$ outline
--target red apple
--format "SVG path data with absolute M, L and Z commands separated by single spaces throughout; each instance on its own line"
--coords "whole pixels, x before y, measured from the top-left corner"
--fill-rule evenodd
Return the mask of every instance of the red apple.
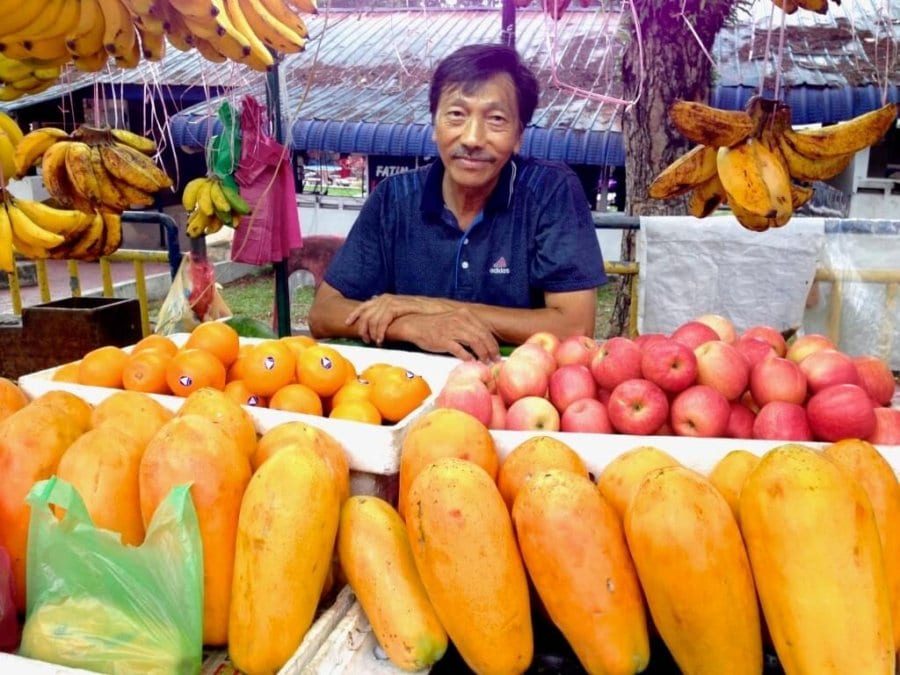
M 561 343 L 560 337 L 548 331 L 540 331 L 533 334 L 526 339 L 524 343 L 534 343 L 540 346 L 552 356 L 555 358 L 556 351 Z
M 599 387 L 610 391 L 624 380 L 641 378 L 641 363 L 642 351 L 636 342 L 624 337 L 612 337 L 600 344 L 598 349 L 593 356 L 590 365 L 590 369 L 596 382 Z
M 466 412 L 475 417 L 486 426 L 490 423 L 492 412 L 491 394 L 486 386 L 480 379 L 463 379 L 447 382 L 434 401 L 437 408 L 452 408 Z
M 607 406 L 611 394 L 611 390 L 603 389 L 598 389 L 596 395 L 597 400 L 598 400 L 606 406 Z M 640 379 L 639 377 L 634 379 Z
M 557 366 L 555 358 L 548 353 L 543 347 L 536 343 L 524 343 L 514 348 L 507 360 L 523 358 L 537 366 L 541 370 L 549 377 Z
M 696 382 L 698 370 L 696 357 L 693 351 L 684 344 L 673 339 L 665 339 L 647 347 L 642 356 L 641 365 L 642 377 L 652 382 L 667 392 L 674 393 L 682 391 Z
M 731 409 L 728 401 L 723 394 L 713 387 L 705 384 L 699 384 L 690 387 L 678 394 L 672 403 L 669 420 L 675 433 L 680 436 L 707 437 L 722 437 L 727 429 Z
M 756 416 L 752 410 L 742 403 L 736 401 L 730 402 L 730 414 L 724 436 L 731 438 L 748 439 L 753 438 L 753 426 Z
M 872 444 L 887 445 L 900 445 L 900 409 L 881 407 L 874 409 L 876 421 L 874 431 L 868 439 Z
M 506 419 L 507 409 L 500 394 L 493 394 L 491 397 L 492 410 L 491 417 L 487 426 L 491 429 L 501 430 L 506 428 Z
M 786 354 L 786 358 L 796 363 L 800 362 L 808 356 L 816 351 L 823 349 L 837 349 L 836 345 L 826 336 L 819 334 L 807 334 L 795 338 L 793 342 L 789 345 Z
M 875 430 L 876 420 L 872 400 L 862 387 L 852 384 L 838 384 L 825 388 L 813 395 L 807 403 L 806 409 L 810 427 L 815 438 L 819 440 L 832 442 L 847 438 L 868 439 Z
M 741 334 L 740 338 L 749 338 L 751 337 L 761 339 L 771 345 L 777 356 L 784 357 L 787 350 L 786 342 L 781 332 L 771 326 L 763 325 L 759 325 L 748 328 Z
M 805 401 L 807 388 L 806 377 L 795 362 L 779 357 L 765 359 L 758 363 L 751 369 L 750 374 L 749 384 L 753 399 L 757 405 L 762 406 L 773 401 L 783 401 L 800 405 Z
M 857 372 L 861 386 L 865 389 L 875 403 L 880 406 L 889 405 L 894 394 L 896 387 L 893 375 L 888 365 L 883 359 L 873 356 L 864 355 L 852 358 Z
M 658 436 L 674 436 L 676 435 L 668 421 L 665 421 L 653 435 Z
M 760 406 L 756 402 L 752 396 L 752 392 L 748 389 L 744 393 L 739 400 L 739 403 L 750 410 L 755 416 L 759 412 Z
M 670 339 L 669 337 L 661 333 L 646 333 L 636 337 L 633 341 L 644 351 L 651 345 L 664 340 Z
M 549 398 L 561 415 L 573 401 L 585 398 L 595 398 L 597 387 L 591 372 L 586 366 L 579 364 L 568 364 L 560 367 L 550 376 L 548 388 Z
M 447 384 L 457 381 L 476 380 L 483 382 L 492 394 L 496 391 L 495 371 L 492 368 L 492 366 L 480 361 L 465 361 L 458 364 L 448 373 L 447 380 Z
M 706 324 L 698 321 L 688 321 L 677 328 L 672 333 L 670 337 L 684 344 L 694 350 L 702 344 L 714 340 L 720 340 L 719 335 L 713 328 Z
M 763 405 L 759 412 L 756 416 L 752 428 L 752 438 L 757 439 L 795 441 L 812 441 L 813 437 L 805 409 L 798 404 L 776 400 Z
M 607 412 L 613 428 L 620 433 L 639 435 L 652 435 L 668 418 L 669 407 L 665 392 L 657 385 L 647 379 L 632 379 L 619 384 L 611 393 L 607 407 Z
M 746 389 L 749 381 L 750 366 L 747 360 L 739 350 L 733 345 L 720 340 L 716 340 L 702 344 L 694 350 L 697 362 L 697 383 L 711 386 L 717 390 L 729 401 L 738 399 Z
M 597 341 L 590 337 L 582 335 L 573 335 L 562 340 L 556 351 L 555 356 L 557 367 L 572 364 L 577 364 L 589 366 L 594 355 L 599 347 Z
M 614 432 L 608 417 L 606 408 L 601 402 L 594 398 L 584 398 L 575 401 L 567 406 L 561 417 L 560 430 L 564 432 L 580 432 L 609 434 Z
M 715 330 L 719 339 L 729 344 L 735 342 L 737 338 L 737 332 L 733 323 L 729 318 L 719 314 L 709 313 L 696 318 L 695 321 L 706 324 Z
M 747 360 L 751 367 L 761 360 L 770 356 L 779 356 L 769 342 L 757 337 L 750 337 L 742 336 L 736 341 L 735 346 Z
M 810 392 L 815 393 L 829 386 L 840 384 L 860 384 L 859 378 L 856 367 L 850 357 L 839 351 L 831 349 L 824 349 L 814 352 L 802 360 L 799 364 L 801 370 L 807 378 L 807 385 Z
M 560 427 L 560 417 L 558 412 L 551 402 L 545 398 L 537 396 L 527 396 L 514 401 L 508 408 L 506 414 L 506 430 L 525 430 L 558 431 Z
M 549 377 L 540 364 L 531 359 L 520 356 L 517 358 L 512 356 L 503 363 L 497 378 L 497 391 L 506 405 L 511 405 L 514 401 L 529 396 L 545 396 L 547 392 Z M 542 348 L 535 346 L 540 352 L 545 353 Z

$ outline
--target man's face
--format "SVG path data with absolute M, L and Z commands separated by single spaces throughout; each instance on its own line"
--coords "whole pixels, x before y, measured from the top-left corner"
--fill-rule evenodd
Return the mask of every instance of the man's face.
M 452 86 L 441 93 L 434 119 L 434 132 L 433 137 L 446 170 L 444 184 L 452 189 L 493 189 L 504 165 L 521 144 L 521 132 L 515 88 L 512 80 L 507 74 L 500 74 L 484 82 L 472 92 L 465 94 L 459 86 Z

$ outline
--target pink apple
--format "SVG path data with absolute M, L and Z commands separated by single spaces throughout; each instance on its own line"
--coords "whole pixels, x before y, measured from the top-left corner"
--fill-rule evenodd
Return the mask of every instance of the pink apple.
M 635 337 L 633 341 L 644 351 L 650 346 L 655 343 L 669 339 L 669 337 L 661 333 L 647 333 Z
M 608 417 L 606 408 L 601 402 L 594 398 L 584 398 L 575 401 L 567 406 L 561 417 L 560 430 L 564 432 L 580 432 L 609 434 L 614 432 Z
M 436 408 L 452 408 L 466 412 L 475 417 L 486 426 L 489 424 L 492 414 L 491 394 L 486 386 L 480 379 L 461 379 L 463 380 L 448 381 L 439 393 L 435 401 Z
M 552 356 L 555 358 L 556 351 L 561 343 L 560 337 L 548 331 L 540 331 L 533 334 L 526 339 L 524 343 L 534 343 L 540 346 Z
M 735 346 L 747 360 L 751 367 L 761 360 L 770 356 L 779 356 L 769 342 L 757 337 L 750 337 L 742 336 L 736 341 Z
M 872 444 L 887 445 L 900 445 L 900 409 L 880 407 L 874 409 L 876 421 L 874 431 L 868 439 Z
M 670 337 L 684 344 L 694 350 L 703 343 L 720 339 L 718 334 L 713 328 L 706 324 L 698 321 L 688 321 L 677 328 L 672 333 Z
M 613 428 L 620 433 L 639 435 L 651 435 L 668 419 L 669 405 L 665 393 L 657 384 L 645 379 L 632 379 L 619 384 L 611 393 L 607 407 L 607 412 Z
M 522 358 L 534 364 L 540 369 L 549 377 L 557 366 L 555 358 L 548 353 L 543 347 L 536 343 L 524 343 L 514 348 L 507 360 Z
M 603 389 L 611 390 L 620 383 L 628 379 L 641 378 L 641 363 L 642 351 L 636 342 L 624 337 L 612 337 L 600 344 L 598 349 L 593 356 L 590 365 L 590 369 L 598 386 Z
M 733 345 L 720 340 L 716 340 L 702 344 L 694 350 L 697 362 L 697 383 L 711 386 L 717 390 L 729 401 L 738 399 L 746 389 L 749 381 L 750 366 L 747 360 L 739 350 Z
M 805 401 L 807 388 L 806 377 L 795 362 L 782 357 L 775 357 L 766 359 L 758 363 L 751 369 L 749 384 L 753 399 L 757 405 L 762 406 L 773 401 L 782 401 L 797 404 L 801 404 Z
M 888 405 L 893 397 L 896 387 L 894 378 L 888 365 L 883 359 L 873 356 L 864 355 L 852 358 L 861 384 L 877 405 Z
M 669 422 L 665 421 L 653 435 L 658 436 L 674 436 L 676 435 Z
M 724 436 L 731 438 L 748 439 L 753 438 L 752 431 L 754 422 L 756 416 L 752 410 L 740 402 L 735 401 L 730 403 L 730 413 L 728 422 Z
M 832 442 L 847 438 L 868 439 L 875 430 L 876 420 L 872 400 L 862 387 L 852 384 L 838 384 L 825 388 L 813 395 L 807 403 L 806 409 L 810 427 L 815 438 L 819 440 Z
M 837 384 L 860 384 L 859 378 L 856 367 L 850 357 L 839 351 L 831 349 L 823 349 L 812 353 L 799 363 L 799 367 L 806 377 L 809 391 L 815 393 L 829 386 Z
M 596 395 L 597 400 L 598 400 L 606 406 L 607 406 L 611 394 L 611 390 L 603 389 L 598 389 Z M 640 379 L 639 377 L 634 379 Z
M 483 362 L 474 360 L 472 361 L 464 361 L 455 366 L 448 374 L 447 379 L 447 383 L 458 381 L 471 380 L 478 380 L 484 383 L 490 392 L 494 393 L 496 389 L 495 373 L 491 366 Z
M 514 401 L 508 408 L 506 414 L 506 430 L 525 430 L 558 431 L 560 427 L 560 417 L 558 412 L 551 402 L 545 398 L 537 396 L 527 396 Z
M 507 409 L 500 395 L 494 393 L 491 397 L 492 410 L 491 417 L 487 426 L 491 429 L 501 430 L 506 428 L 506 419 Z
M 497 390 L 507 407 L 515 401 L 528 396 L 537 396 L 542 397 L 546 395 L 549 381 L 548 375 L 536 361 L 528 358 L 511 356 L 504 362 L 497 379 Z M 534 348 L 546 354 L 539 346 Z
M 814 439 L 808 422 L 806 410 L 800 405 L 783 401 L 771 401 L 763 406 L 755 418 L 752 428 L 752 438 L 757 439 L 793 441 L 810 441 Z
M 789 345 L 786 354 L 786 358 L 796 363 L 800 362 L 808 356 L 816 351 L 823 349 L 837 349 L 836 345 L 826 336 L 819 334 L 807 334 L 795 338 L 793 342 Z
M 781 357 L 785 356 L 787 349 L 786 342 L 781 332 L 771 326 L 763 325 L 759 325 L 748 328 L 741 334 L 740 338 L 758 338 L 770 344 L 776 353 L 776 355 Z
M 666 392 L 675 393 L 682 391 L 696 382 L 698 370 L 696 357 L 693 351 L 684 344 L 668 337 L 665 341 L 659 341 L 647 347 L 642 356 L 641 365 L 642 377 L 656 384 Z
M 548 388 L 549 398 L 558 411 L 562 414 L 573 401 L 585 398 L 595 398 L 597 387 L 591 372 L 586 366 L 579 364 L 568 364 L 560 367 L 550 376 Z
M 759 412 L 760 406 L 757 404 L 752 395 L 752 392 L 748 389 L 744 393 L 739 400 L 739 403 L 750 410 L 754 415 Z
M 676 434 L 680 436 L 707 437 L 722 437 L 727 429 L 731 409 L 728 401 L 723 394 L 710 385 L 699 384 L 687 388 L 676 396 L 672 403 L 669 417 L 671 425 Z
M 599 347 L 597 341 L 590 337 L 582 335 L 573 335 L 562 340 L 555 354 L 556 363 L 558 367 L 570 364 L 580 364 L 585 366 L 589 366 L 594 355 Z
M 730 344 L 736 341 L 737 337 L 737 332 L 733 323 L 729 318 L 719 314 L 710 313 L 698 317 L 694 320 L 705 324 L 714 329 L 720 340 Z

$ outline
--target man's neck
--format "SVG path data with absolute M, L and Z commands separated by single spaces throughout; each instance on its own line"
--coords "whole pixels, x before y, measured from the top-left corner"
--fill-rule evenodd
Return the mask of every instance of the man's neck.
M 477 215 L 482 212 L 488 200 L 496 185 L 496 180 L 488 186 L 472 189 L 468 189 L 450 185 L 445 174 L 442 193 L 445 205 L 455 216 L 460 227 L 463 231 L 467 230 Z

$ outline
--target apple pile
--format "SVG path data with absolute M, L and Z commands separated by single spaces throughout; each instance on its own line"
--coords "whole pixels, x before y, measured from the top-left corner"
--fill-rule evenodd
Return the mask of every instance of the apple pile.
M 817 334 L 801 335 L 788 344 L 778 330 L 770 326 L 754 326 L 740 333 L 726 316 L 707 314 L 681 325 L 669 335 L 647 333 L 636 338 L 614 337 L 601 342 L 580 335 L 561 339 L 548 332 L 535 333 L 504 360 L 493 365 L 464 361 L 453 369 L 435 404 L 467 411 L 492 429 L 721 437 L 791 441 L 835 441 L 857 437 L 878 444 L 900 444 L 900 409 L 888 407 L 895 392 L 895 381 L 886 361 L 873 356 L 850 356 L 840 351 L 827 337 Z

